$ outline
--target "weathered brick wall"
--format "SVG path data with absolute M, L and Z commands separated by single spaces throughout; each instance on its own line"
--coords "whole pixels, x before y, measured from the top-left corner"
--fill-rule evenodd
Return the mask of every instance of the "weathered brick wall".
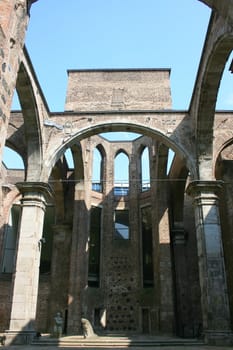
M 5 137 L 10 115 L 10 109 L 14 90 L 16 83 L 17 75 L 22 55 L 22 49 L 24 44 L 26 29 L 28 23 L 27 0 L 18 1 L 20 0 L 2 0 L 0 3 L 0 48 L 1 86 L 0 91 L 1 95 L 0 104 L 0 116 L 1 138 L 0 151 L 5 143 Z
M 167 109 L 171 108 L 171 99 L 169 75 L 169 70 L 152 70 L 123 70 L 69 71 L 68 88 L 66 100 L 66 105 L 65 109 L 68 111 L 96 111 L 105 110 L 109 111 L 116 110 L 148 110 Z
M 0 163 L 2 160 L 2 153 L 5 142 L 8 124 L 10 116 L 10 110 L 17 77 L 18 70 L 22 55 L 22 50 L 24 43 L 25 35 L 29 17 L 27 10 L 27 0 L 2 0 L 0 3 L 0 75 L 1 82 L 0 89 L 0 131 L 1 135 L 0 146 Z M 2 252 L 2 245 L 4 237 L 4 229 L 7 218 L 4 212 L 4 198 L 1 186 L 0 195 L 0 255 Z M 5 303 L 5 292 L 9 297 L 10 293 L 10 290 L 7 282 L 1 282 L 1 305 Z M 8 328 L 7 321 L 10 313 L 8 308 L 10 306 L 6 303 L 4 310 L 4 316 L 7 309 L 8 311 L 8 315 L 1 317 L 0 322 L 3 322 L 2 326 L 4 329 Z M 1 178 L 0 182 L 2 183 L 6 178 Z
M 173 331 L 173 307 L 170 263 L 170 244 L 168 227 L 166 223 L 161 229 L 161 239 L 159 243 L 155 238 L 156 249 L 154 251 L 155 271 L 156 279 L 154 288 L 143 288 L 141 265 L 142 257 L 140 214 L 140 206 L 151 205 L 151 193 L 141 193 L 140 178 L 140 161 L 141 151 L 145 145 L 151 147 L 151 140 L 146 137 L 142 137 L 134 142 L 109 142 L 93 136 L 89 141 L 89 152 L 92 152 L 96 145 L 101 144 L 107 156 L 104 181 L 106 182 L 105 188 L 106 192 L 99 194 L 92 192 L 91 199 L 92 205 L 98 205 L 102 207 L 101 261 L 101 277 L 100 288 L 86 288 L 84 292 L 84 299 L 83 308 L 85 315 L 94 325 L 95 319 L 94 314 L 96 309 L 106 309 L 106 328 L 111 331 L 130 332 L 141 332 L 143 328 L 143 308 L 148 312 L 148 331 L 154 333 L 164 329 L 168 332 Z M 114 178 L 114 160 L 120 149 L 129 155 L 129 163 L 130 195 L 125 197 L 115 197 L 113 192 Z M 114 209 L 128 209 L 130 213 L 130 240 L 114 240 Z M 154 219 L 157 226 L 155 210 L 153 210 Z M 162 289 L 159 278 L 164 281 Z M 87 168 L 91 169 L 91 165 Z
M 136 331 L 138 328 L 138 309 L 140 305 L 138 289 L 138 275 L 134 267 L 132 256 L 128 256 L 132 249 L 122 249 L 119 244 L 118 250 L 115 247 L 113 254 L 109 258 L 107 262 L 108 268 L 108 272 L 106 275 L 106 289 L 107 287 L 106 298 L 108 300 L 107 309 L 107 322 L 109 330 L 120 331 Z

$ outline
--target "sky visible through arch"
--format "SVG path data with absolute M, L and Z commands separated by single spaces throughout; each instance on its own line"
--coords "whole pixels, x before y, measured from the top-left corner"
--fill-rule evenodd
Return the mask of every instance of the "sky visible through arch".
M 191 98 L 208 24 L 211 10 L 198 0 L 48 0 L 39 0 L 32 5 L 30 20 L 26 37 L 26 46 L 36 73 L 49 107 L 52 112 L 64 111 L 67 80 L 67 69 L 118 68 L 171 68 L 171 78 L 172 108 L 178 110 L 188 109 Z M 228 70 L 227 63 L 218 98 L 217 109 L 233 109 L 233 77 Z M 18 104 L 15 98 L 12 108 L 18 109 Z

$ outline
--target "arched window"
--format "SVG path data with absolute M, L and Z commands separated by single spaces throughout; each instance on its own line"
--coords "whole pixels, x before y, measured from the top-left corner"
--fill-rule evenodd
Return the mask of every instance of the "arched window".
M 119 152 L 115 158 L 114 163 L 114 195 L 119 196 L 123 196 L 128 195 L 129 187 L 129 159 L 127 155 L 122 151 L 120 152 Z
M 168 154 L 167 169 L 167 174 L 169 174 L 172 163 L 175 156 L 175 152 L 171 149 L 169 149 Z
M 150 189 L 150 170 L 149 155 L 149 151 L 148 147 L 145 147 L 142 152 L 141 155 L 141 187 L 142 191 L 146 191 Z
M 99 147 L 96 147 L 93 152 L 93 156 L 92 173 L 92 190 L 99 192 L 102 192 L 103 190 L 102 181 L 103 183 L 103 158 L 101 153 L 98 148 Z
M 70 169 L 74 169 L 74 165 L 73 156 L 70 148 L 69 148 L 65 151 L 64 155 L 66 159 L 67 164 L 69 168 Z

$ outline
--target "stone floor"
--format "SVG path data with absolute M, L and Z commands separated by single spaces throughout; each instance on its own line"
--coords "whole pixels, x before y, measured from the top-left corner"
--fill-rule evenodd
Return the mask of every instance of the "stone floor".
M 151 350 L 201 350 L 228 350 L 231 348 L 229 347 L 204 346 L 156 346 L 154 347 L 150 347 L 146 349 Z M 14 346 L 0 346 L 0 348 L 4 349 L 15 350 L 24 350 L 22 349 L 29 350 L 57 350 L 55 349 L 63 350 L 61 349 L 68 350 L 78 349 L 87 350 L 93 350 L 93 348 L 84 348 L 76 347 L 69 348 L 65 347 L 49 346 L 40 346 L 20 345 Z M 132 347 L 132 350 L 145 350 L 145 347 Z M 108 348 L 99 348 L 98 346 L 98 350 L 105 350 Z M 114 346 L 114 350 L 122 350 L 122 348 L 115 348 Z
M 79 349 L 86 350 L 106 350 L 110 349 L 119 350 L 130 348 L 133 350 L 145 350 L 146 347 L 149 350 L 226 350 L 233 349 L 233 347 L 221 346 L 212 346 L 204 345 L 202 342 L 195 339 L 184 339 L 166 336 L 160 337 L 154 337 L 150 336 L 144 337 L 139 336 L 130 338 L 131 346 L 128 337 L 110 336 L 83 339 L 83 336 L 67 336 L 57 339 L 52 338 L 48 335 L 44 335 L 38 340 L 38 344 L 28 345 L 20 345 L 0 346 L 0 350 L 24 350 L 22 349 L 31 350 L 56 350 L 54 349 L 65 350 Z

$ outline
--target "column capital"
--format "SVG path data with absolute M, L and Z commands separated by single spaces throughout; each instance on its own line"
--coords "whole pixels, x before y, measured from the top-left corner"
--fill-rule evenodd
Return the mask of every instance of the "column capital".
M 202 180 L 195 180 L 191 182 L 190 182 L 186 190 L 186 193 L 191 196 L 194 197 L 198 197 L 201 195 L 213 195 L 218 196 L 218 195 L 222 189 L 224 182 L 220 180 L 212 180 L 208 181 Z
M 43 196 L 44 200 L 47 204 L 51 202 L 52 202 L 53 197 L 54 195 L 53 191 L 51 187 L 48 183 L 40 182 L 19 182 L 15 184 L 17 185 L 16 186 L 20 192 L 24 197 L 30 198 L 34 200 L 36 195 L 41 196 L 39 197 Z

